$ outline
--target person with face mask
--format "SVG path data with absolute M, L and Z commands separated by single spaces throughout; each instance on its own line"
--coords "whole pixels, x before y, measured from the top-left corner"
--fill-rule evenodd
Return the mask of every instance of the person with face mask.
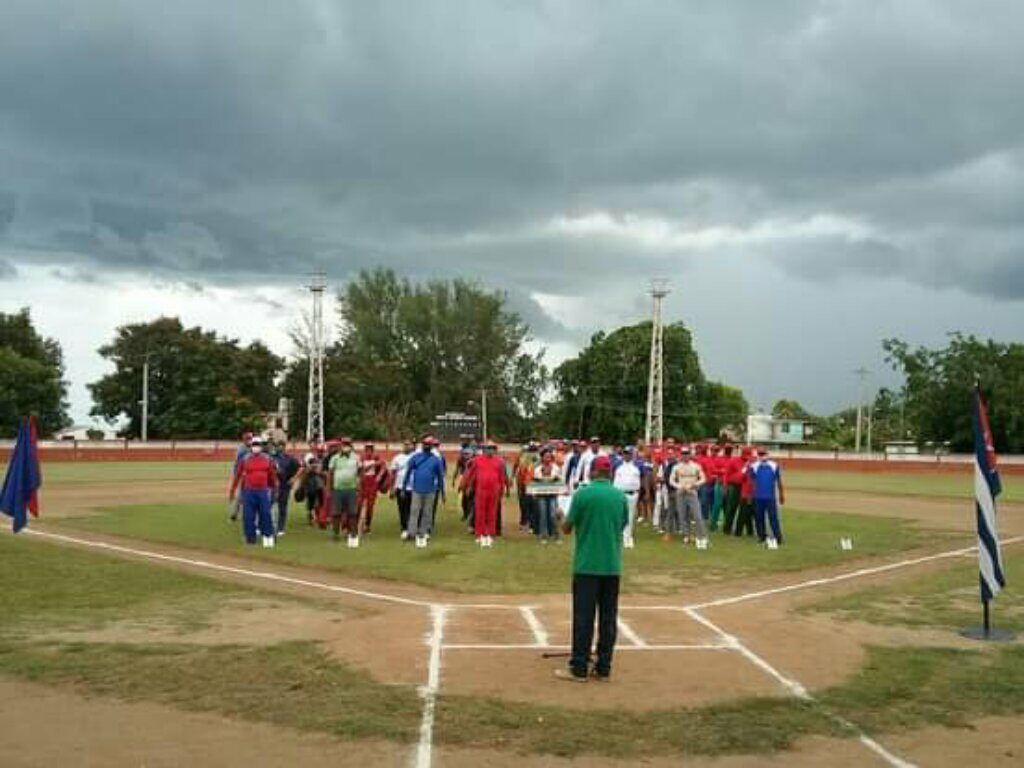
M 504 462 L 497 454 L 497 445 L 489 441 L 484 447 L 484 452 L 472 461 L 467 472 L 462 481 L 462 489 L 471 491 L 474 499 L 474 517 L 476 540 L 481 547 L 493 547 L 493 538 L 498 535 L 497 522 L 500 511 L 501 493 L 509 488 L 509 480 Z
M 407 530 L 407 538 L 414 539 L 417 548 L 425 548 L 428 544 L 429 535 L 433 527 L 433 515 L 439 493 L 442 501 L 446 498 L 445 467 L 443 460 L 434 450 L 435 442 L 433 436 L 427 435 L 421 440 L 421 450 L 414 454 L 408 463 L 404 485 L 404 489 L 411 492 L 410 511 Z
M 237 489 L 241 488 L 243 508 L 243 527 L 246 543 L 251 545 L 258 543 L 258 536 L 262 534 L 263 547 L 272 548 L 275 543 L 274 526 L 271 514 L 271 497 L 277 486 L 277 470 L 271 458 L 263 452 L 265 443 L 263 437 L 255 436 L 251 441 L 249 454 L 241 460 L 235 472 L 229 492 L 229 501 L 234 501 Z
M 358 525 L 357 498 L 358 476 L 358 459 L 353 455 L 351 439 L 343 438 L 340 442 L 339 451 L 330 460 L 328 467 L 328 484 L 332 494 L 331 522 L 335 541 L 340 540 L 342 530 L 347 532 L 348 548 L 357 548 L 360 543 Z

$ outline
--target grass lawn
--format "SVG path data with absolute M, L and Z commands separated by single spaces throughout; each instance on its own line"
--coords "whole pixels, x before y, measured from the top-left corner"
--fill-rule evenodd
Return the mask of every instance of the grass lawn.
M 426 550 L 418 550 L 398 538 L 397 514 L 392 500 L 380 499 L 371 538 L 357 551 L 331 541 L 327 532 L 308 527 L 301 508 L 275 550 L 247 547 L 242 543 L 239 525 L 227 523 L 226 504 L 147 505 L 110 508 L 95 516 L 64 519 L 59 526 L 252 557 L 263 560 L 320 567 L 352 575 L 415 583 L 459 592 L 527 594 L 564 591 L 570 574 L 572 544 L 542 546 L 534 539 L 514 531 L 489 550 L 480 550 L 461 524 L 454 505 L 442 512 L 437 535 Z M 639 527 L 636 549 L 625 552 L 625 589 L 634 593 L 675 594 L 695 583 L 836 564 L 862 557 L 902 551 L 943 539 L 943 535 L 916 529 L 899 520 L 786 509 L 783 517 L 788 545 L 771 553 L 750 540 L 717 535 L 710 550 L 705 552 L 662 541 L 646 526 Z M 840 551 L 838 543 L 840 536 L 853 536 L 856 550 L 852 553 Z
M 118 484 L 123 482 L 170 481 L 196 480 L 200 481 L 223 480 L 226 485 L 231 475 L 231 465 L 223 461 L 189 462 L 161 461 L 149 462 L 136 461 L 126 462 L 82 461 L 78 462 L 45 462 L 42 467 L 44 487 L 61 486 Z M 0 473 L 6 472 L 6 465 L 0 464 Z
M 785 462 L 783 461 L 785 483 L 787 488 L 798 489 L 864 493 L 892 496 L 915 496 L 962 499 L 973 499 L 973 476 L 969 473 L 954 475 L 926 475 L 910 473 L 881 473 L 807 470 L 785 470 Z M 1001 500 L 1012 502 L 1024 502 L 1024 484 L 1019 477 L 1004 476 Z
M 836 597 L 807 606 L 804 610 L 831 613 L 843 618 L 862 620 L 877 624 L 940 628 L 954 630 L 980 625 L 981 617 L 977 563 L 975 559 L 966 559 L 955 567 L 904 581 L 895 586 L 877 587 Z M 1024 593 L 1015 587 L 1015 575 L 1024 571 L 1024 553 L 1015 546 L 1004 550 L 1004 565 L 1010 587 L 1001 594 L 992 605 L 994 625 L 1017 632 L 1024 632 Z
M 328 656 L 315 641 L 286 642 L 259 649 L 247 644 L 201 644 L 188 642 L 190 608 L 210 617 L 212 609 L 236 598 L 251 598 L 254 590 L 195 575 L 28 539 L 0 536 L 0 577 L 7 588 L 0 593 L 0 674 L 131 701 L 153 701 L 185 710 L 210 712 L 349 739 L 376 738 L 411 744 L 416 739 L 421 703 L 413 686 L 384 685 Z M 972 651 L 912 648 L 870 648 L 868 664 L 848 683 L 820 693 L 821 706 L 784 698 L 745 698 L 714 706 L 655 710 L 644 713 L 545 706 L 458 695 L 441 695 L 435 737 L 439 744 L 575 757 L 594 755 L 627 758 L 661 755 L 761 754 L 786 749 L 804 735 L 849 736 L 825 712 L 844 716 L 875 735 L 934 725 L 963 726 L 975 717 L 1024 713 L 1024 646 Z M 37 635 L 71 626 L 98 627 L 124 619 L 180 625 L 182 642 L 131 643 L 41 640 Z

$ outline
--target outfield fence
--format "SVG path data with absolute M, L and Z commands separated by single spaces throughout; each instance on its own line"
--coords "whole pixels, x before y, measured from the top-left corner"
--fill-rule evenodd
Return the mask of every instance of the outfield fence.
M 118 440 L 93 440 L 39 441 L 41 460 L 57 462 L 94 461 L 232 461 L 239 443 L 234 440 L 190 440 L 142 441 L 122 439 Z M 970 454 L 924 454 L 913 456 L 891 456 L 883 453 L 859 454 L 837 451 L 808 451 L 796 449 L 782 449 L 772 452 L 775 457 L 786 462 L 788 468 L 827 471 L 916 472 L 935 474 L 972 472 L 974 456 Z M 1024 455 L 1004 455 L 999 457 L 1001 472 L 1011 475 L 1024 475 Z M 397 442 L 371 441 L 383 455 L 389 456 L 401 448 Z M 5 461 L 15 444 L 9 440 L 0 440 L 0 461 Z M 309 450 L 305 441 L 291 441 L 288 449 L 300 454 Z M 503 444 L 498 447 L 506 455 L 515 455 L 521 448 L 516 444 Z M 445 453 L 451 459 L 457 454 L 457 447 L 450 447 Z M 357 448 L 370 441 L 354 440 Z

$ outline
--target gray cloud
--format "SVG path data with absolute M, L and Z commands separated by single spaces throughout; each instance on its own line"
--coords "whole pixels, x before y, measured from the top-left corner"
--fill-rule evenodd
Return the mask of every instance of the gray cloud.
M 11 264 L 56 266 L 64 276 L 128 273 L 165 281 L 228 285 L 296 284 L 316 266 L 342 281 L 362 267 L 389 266 L 413 277 L 466 276 L 503 289 L 543 342 L 579 343 L 593 327 L 557 319 L 537 296 L 588 297 L 593 318 L 629 318 L 644 310 L 643 287 L 650 276 L 665 274 L 686 285 L 719 263 L 744 258 L 753 266 L 734 273 L 742 281 L 768 263 L 808 290 L 889 283 L 1013 303 L 1024 298 L 1024 101 L 1014 98 L 1024 66 L 1024 12 L 1016 2 L 880 2 L 867 14 L 857 0 L 656 3 L 520 2 L 365 3 L 318 0 L 261 4 L 180 0 L 170 14 L 154 3 L 95 0 L 85 18 L 74 0 L 8 0 L 0 36 L 0 258 Z

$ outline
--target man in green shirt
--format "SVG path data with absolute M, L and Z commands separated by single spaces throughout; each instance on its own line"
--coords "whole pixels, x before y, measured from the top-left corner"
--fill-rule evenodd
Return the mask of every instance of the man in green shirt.
M 352 441 L 348 438 L 342 438 L 340 451 L 331 458 L 328 465 L 328 480 L 332 495 L 331 516 L 335 541 L 339 540 L 341 529 L 347 530 L 348 535 L 348 547 L 353 548 L 359 547 L 357 503 L 358 459 L 352 454 Z
M 574 495 L 563 529 L 567 535 L 576 532 L 573 566 L 573 631 L 571 656 L 568 670 L 557 669 L 554 674 L 560 679 L 577 682 L 587 682 L 588 666 L 594 631 L 595 613 L 598 619 L 597 661 L 592 674 L 597 680 L 605 681 L 609 679 L 617 629 L 618 598 L 622 565 L 623 532 L 629 519 L 626 495 L 610 483 L 611 461 L 606 455 L 595 457 L 590 467 L 590 484 L 581 487 Z

